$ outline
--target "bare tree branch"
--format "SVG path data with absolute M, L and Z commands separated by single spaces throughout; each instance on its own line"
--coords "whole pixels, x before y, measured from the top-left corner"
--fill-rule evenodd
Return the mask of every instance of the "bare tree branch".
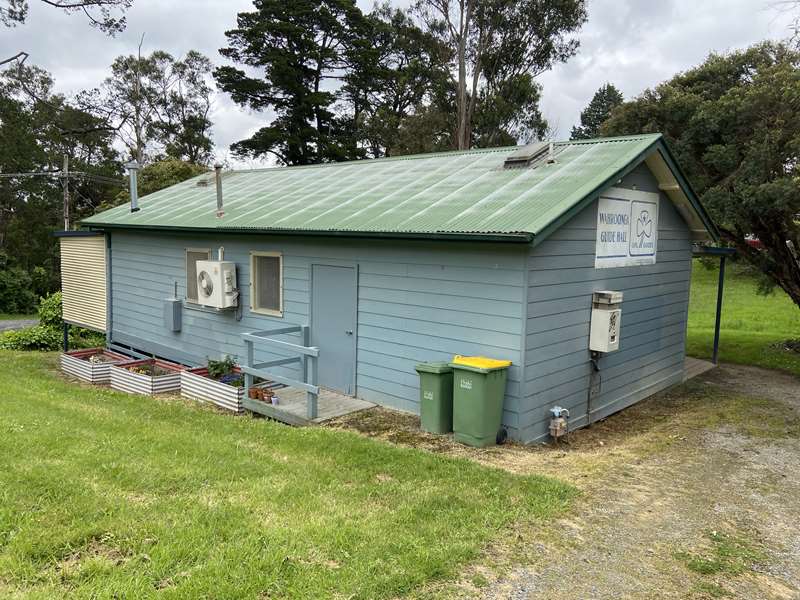
M 29 54 L 23 51 L 19 51 L 16 55 L 0 61 L 0 66 L 10 63 L 20 58 L 20 66 L 28 58 Z
M 125 11 L 132 6 L 134 0 L 39 0 L 49 6 L 60 9 L 68 13 L 82 11 L 90 21 L 91 25 L 112 36 L 124 30 L 126 26 Z M 0 0 L 6 3 L 6 7 L 0 7 L 0 24 L 10 28 L 25 23 L 28 15 L 29 5 L 29 0 Z M 16 55 L 0 61 L 0 66 L 12 62 L 21 57 L 27 58 L 28 52 L 20 51 Z M 112 9 L 116 9 L 122 14 L 117 18 L 112 13 Z

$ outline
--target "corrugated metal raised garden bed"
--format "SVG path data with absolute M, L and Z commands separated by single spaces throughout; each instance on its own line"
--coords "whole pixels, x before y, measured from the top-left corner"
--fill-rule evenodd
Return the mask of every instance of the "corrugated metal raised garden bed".
M 244 412 L 244 375 L 239 367 L 228 361 L 209 361 L 209 366 L 185 370 L 181 374 L 181 393 L 183 397 L 213 404 L 236 413 Z M 250 397 L 268 402 L 272 402 L 274 383 L 258 380 L 250 390 Z
M 92 384 L 108 384 L 110 380 L 110 368 L 114 364 L 130 361 L 130 357 L 102 348 L 92 348 L 71 351 L 60 354 L 60 363 L 62 372 Z
M 186 369 L 181 365 L 157 359 L 146 359 L 111 365 L 110 372 L 111 387 L 116 390 L 146 395 L 151 395 L 170 392 L 176 392 L 180 389 L 181 381 L 181 372 Z
M 218 406 L 238 413 L 243 411 L 244 385 L 243 376 L 237 367 L 229 374 L 218 379 L 213 378 L 209 376 L 209 371 L 207 367 L 194 368 L 181 372 L 181 395 L 186 398 L 212 403 Z

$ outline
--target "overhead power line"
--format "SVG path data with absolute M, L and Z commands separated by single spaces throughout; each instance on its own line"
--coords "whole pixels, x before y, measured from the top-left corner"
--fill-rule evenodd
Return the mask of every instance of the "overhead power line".
M 125 180 L 79 171 L 69 171 L 69 157 L 65 155 L 63 169 L 58 171 L 49 171 L 6 173 L 0 172 L 0 179 L 13 179 L 43 177 L 47 177 L 57 179 L 61 179 L 64 193 L 63 204 L 64 230 L 68 230 L 70 225 L 70 199 L 69 180 L 88 180 L 100 183 L 124 187 L 126 184 Z
M 43 176 L 58 177 L 62 177 L 63 175 L 62 171 L 52 171 L 48 172 L 32 172 L 10 173 L 0 173 L 0 178 L 15 178 L 30 177 Z M 73 172 L 68 175 L 73 176 L 76 174 Z

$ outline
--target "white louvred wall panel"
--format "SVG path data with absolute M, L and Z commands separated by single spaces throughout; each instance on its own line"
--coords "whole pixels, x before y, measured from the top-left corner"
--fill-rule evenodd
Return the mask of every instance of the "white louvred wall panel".
M 60 241 L 61 255 L 61 269 L 63 304 L 63 319 L 69 323 L 105 332 L 107 327 L 107 294 L 106 241 L 103 235 L 88 236 L 62 237 Z

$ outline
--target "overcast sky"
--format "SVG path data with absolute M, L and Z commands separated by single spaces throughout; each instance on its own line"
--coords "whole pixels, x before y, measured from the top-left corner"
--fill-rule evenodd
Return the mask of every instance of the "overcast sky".
M 777 13 L 773 0 L 589 0 L 589 20 L 580 33 L 581 47 L 578 56 L 539 77 L 544 89 L 543 112 L 562 140 L 567 137 L 580 112 L 597 88 L 606 82 L 612 82 L 629 98 L 683 70 L 702 62 L 709 52 L 736 49 L 767 38 L 782 38 L 788 35 L 789 15 Z M 116 56 L 135 52 L 141 36 L 145 33 L 144 52 L 163 49 L 178 57 L 192 48 L 201 51 L 217 63 L 223 62 L 217 50 L 225 45 L 224 31 L 235 26 L 235 13 L 252 8 L 252 0 L 134 0 L 126 31 L 112 39 L 92 28 L 80 14 L 69 16 L 36 0 L 30 0 L 31 6 L 28 22 L 14 29 L 0 28 L 0 57 L 7 57 L 22 49 L 30 53 L 29 61 L 45 68 L 54 75 L 58 90 L 67 93 L 97 86 L 107 74 L 109 65 Z M 222 93 L 215 98 L 213 136 L 221 158 L 229 157 L 227 149 L 231 143 L 247 137 L 265 122 L 264 116 L 251 113 L 235 105 Z M 372 6 L 372 0 L 358 0 L 364 10 Z M 394 0 L 406 6 L 409 0 Z

